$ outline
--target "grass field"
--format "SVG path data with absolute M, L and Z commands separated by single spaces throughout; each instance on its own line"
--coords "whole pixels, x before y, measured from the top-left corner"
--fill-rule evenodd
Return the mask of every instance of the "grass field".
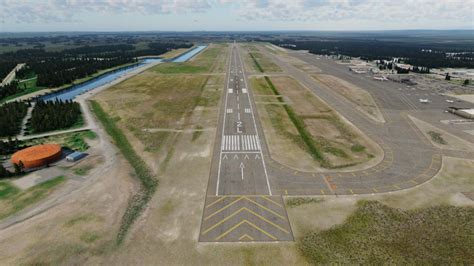
M 134 168 L 136 177 L 141 181 L 142 188 L 133 198 L 129 203 L 129 205 L 122 219 L 122 224 L 117 236 L 117 244 L 121 244 L 131 226 L 143 211 L 146 205 L 153 195 L 159 182 L 154 177 L 153 173 L 146 164 L 135 151 L 121 130 L 116 126 L 115 122 L 102 108 L 99 103 L 95 101 L 91 101 L 91 106 L 94 113 L 100 121 L 109 135 L 110 135 L 123 155 L 132 166 Z
M 272 72 L 281 72 L 281 71 L 280 67 L 271 61 L 271 59 L 266 56 L 262 53 L 258 52 L 249 52 L 250 55 L 256 65 L 257 69 L 261 72 L 267 72 L 265 73 Z
M 222 64 L 225 62 L 223 60 L 219 60 L 222 53 L 226 46 L 227 45 L 211 45 L 199 54 L 194 58 L 187 62 L 179 63 L 165 63 L 155 66 L 152 70 L 162 74 L 192 74 L 212 72 L 222 72 L 224 68 L 223 68 Z
M 68 148 L 72 150 L 82 151 L 86 151 L 89 147 L 86 140 L 92 140 L 96 138 L 96 134 L 93 131 L 87 130 L 82 131 L 51 136 L 47 137 L 37 138 L 29 140 L 24 141 L 25 145 L 31 146 L 32 145 L 37 145 L 47 143 L 57 143 L 63 147 Z
M 43 199 L 48 195 L 60 184 L 64 182 L 66 178 L 63 176 L 59 176 L 32 187 L 24 191 L 22 191 L 7 181 L 0 181 L 0 219 L 2 219 L 18 212 L 29 206 L 33 205 Z
M 38 91 L 47 88 L 45 87 L 38 87 L 36 84 L 36 77 L 30 79 L 28 79 L 21 82 L 20 81 L 18 86 L 23 89 L 23 91 L 19 93 L 9 96 L 1 100 L 0 99 L 0 104 L 7 101 L 11 100 L 24 95 Z
M 224 52 L 222 45 L 210 47 L 191 61 L 184 63 L 161 64 L 155 67 L 116 85 L 98 94 L 91 105 L 95 113 L 125 157 L 135 169 L 136 175 L 142 183 L 142 190 L 135 195 L 129 205 L 124 215 L 121 228 L 116 241 L 121 243 L 129 229 L 153 195 L 156 188 L 157 176 L 164 171 L 174 156 L 176 139 L 181 135 L 183 130 L 201 129 L 201 125 L 192 120 L 192 115 L 198 112 L 202 112 L 209 106 L 217 105 L 222 88 L 221 87 L 224 80 L 224 75 L 202 75 L 216 70 L 222 59 Z M 197 142 L 202 133 L 192 132 L 192 140 Z
M 358 109 L 359 110 L 373 120 L 381 123 L 385 122 L 383 115 L 377 105 L 374 99 L 369 92 L 346 81 L 330 75 L 315 74 L 311 76 L 317 81 L 317 82 L 326 86 L 332 90 L 335 91 L 343 96 L 348 100 L 356 104 Z
M 474 260 L 474 240 L 472 236 L 474 225 L 474 209 L 470 207 L 440 206 L 416 210 L 406 211 L 386 206 L 378 202 L 368 201 L 363 201 L 358 204 L 357 210 L 342 224 L 326 231 L 306 234 L 299 242 L 299 246 L 303 254 L 311 263 L 316 264 L 340 263 L 345 264 L 462 264 L 472 264 Z
M 298 149 L 307 153 L 323 168 L 338 168 L 352 166 L 366 162 L 373 158 L 376 152 L 372 144 L 370 143 L 348 124 L 343 120 L 328 106 L 302 87 L 294 80 L 288 77 L 252 78 L 252 87 L 257 91 L 257 107 L 265 113 L 270 121 L 277 138 L 283 138 L 289 140 L 293 143 L 293 148 L 286 144 L 285 149 L 289 148 L 294 154 L 298 153 Z M 302 166 L 305 156 L 298 155 L 299 159 L 287 155 L 285 165 L 297 164 Z M 264 123 L 264 130 L 268 131 L 268 123 Z M 292 123 L 292 127 L 288 127 L 288 121 Z M 272 154 L 280 153 L 273 148 L 274 150 Z

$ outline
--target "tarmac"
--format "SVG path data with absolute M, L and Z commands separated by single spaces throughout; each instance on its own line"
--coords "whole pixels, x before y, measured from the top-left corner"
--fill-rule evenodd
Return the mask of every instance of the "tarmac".
M 233 44 L 228 69 L 225 94 L 220 109 L 219 124 L 210 175 L 199 240 L 203 242 L 249 242 L 272 241 L 292 241 L 293 237 L 283 201 L 283 196 L 333 196 L 384 193 L 407 189 L 420 185 L 428 181 L 440 171 L 443 156 L 466 158 L 474 158 L 474 153 L 439 149 L 433 146 L 430 142 L 408 117 L 410 115 L 430 123 L 467 141 L 474 142 L 474 136 L 465 132 L 473 126 L 468 124 L 453 125 L 439 122 L 443 120 L 460 120 L 458 117 L 443 111 L 453 104 L 446 101 L 449 97 L 389 81 L 377 81 L 368 76 L 350 72 L 347 67 L 332 60 L 307 53 L 289 51 L 289 55 L 304 61 L 321 69 L 321 73 L 336 76 L 367 90 L 372 95 L 384 116 L 386 123 L 375 122 L 359 111 L 353 103 L 322 84 L 318 83 L 307 73 L 280 59 L 277 55 L 260 48 L 270 58 L 282 69 L 283 73 L 294 78 L 312 91 L 374 141 L 383 149 L 384 155 L 380 163 L 367 169 L 355 171 L 328 170 L 323 172 L 301 172 L 282 165 L 272 159 L 269 153 L 255 106 L 252 91 L 248 84 L 247 75 L 260 73 L 246 73 L 241 59 L 240 48 L 237 44 Z M 473 108 L 473 104 L 466 102 L 456 102 L 456 106 Z M 420 103 L 418 98 L 429 98 L 430 104 Z

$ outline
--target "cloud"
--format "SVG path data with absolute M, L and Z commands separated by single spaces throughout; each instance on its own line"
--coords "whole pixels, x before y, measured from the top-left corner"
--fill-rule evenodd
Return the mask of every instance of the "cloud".
M 394 23 L 400 22 L 437 21 L 445 20 L 465 22 L 473 26 L 473 20 L 474 0 L 385 0 L 103 0 L 102 0 L 2 0 L 2 8 L 0 14 L 4 20 L 20 23 L 53 22 L 77 22 L 83 14 L 89 15 L 138 13 L 145 15 L 202 13 L 215 8 L 228 7 L 235 17 L 245 20 L 278 21 L 309 21 L 307 22 L 358 20 L 373 21 L 374 23 L 390 21 Z
M 430 20 L 454 20 L 470 22 L 472 23 L 473 19 L 474 1 L 470 0 L 466 1 L 456 0 L 415 0 L 400 0 L 396 1 L 386 0 L 279 0 L 266 1 L 266 5 L 259 5 L 257 0 L 241 0 L 240 6 L 237 10 L 238 14 L 250 20 L 284 20 L 313 21 L 324 20 L 329 21 L 350 20 L 348 19 L 382 21 L 386 20 L 405 21 Z
M 13 19 L 19 23 L 52 22 L 64 21 L 69 22 L 73 21 L 75 17 L 80 17 L 81 13 L 107 13 L 114 14 L 137 13 L 148 15 L 156 14 L 191 13 L 202 12 L 211 8 L 211 3 L 206 0 L 3 0 L 0 16 L 7 19 Z

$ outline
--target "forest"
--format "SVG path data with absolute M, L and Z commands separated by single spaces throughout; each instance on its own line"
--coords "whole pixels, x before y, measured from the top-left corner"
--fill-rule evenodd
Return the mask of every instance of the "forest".
M 22 121 L 26 114 L 28 109 L 29 103 L 21 102 L 10 102 L 0 106 L 0 137 L 14 136 L 20 133 Z
M 0 155 L 8 155 L 12 154 L 20 149 L 25 148 L 23 141 L 18 141 L 20 140 L 16 139 L 9 138 L 8 140 L 4 141 L 0 140 Z
M 445 67 L 460 68 L 474 68 L 474 47 L 459 45 L 447 45 L 424 43 L 426 44 L 404 42 L 350 39 L 331 39 L 306 41 L 300 40 L 284 39 L 282 40 L 270 40 L 273 44 L 296 50 L 307 50 L 311 53 L 325 55 L 344 55 L 354 57 L 359 57 L 365 60 L 390 60 L 393 58 L 401 58 L 404 63 L 410 64 L 416 66 L 430 68 L 441 68 Z
M 81 111 L 79 103 L 71 101 L 49 101 L 45 102 L 40 100 L 36 104 L 33 110 L 29 125 L 31 129 L 32 133 L 40 133 L 55 130 L 67 128 L 72 126 L 80 121 L 81 117 Z
M 0 86 L 0 100 L 1 100 L 7 97 L 21 92 L 22 90 L 23 89 L 19 86 L 17 81 L 12 81 L 12 82 L 3 86 Z
M 37 76 L 36 85 L 43 87 L 57 87 L 74 82 L 75 80 L 87 77 L 100 71 L 129 63 L 137 62 L 136 57 L 147 55 L 159 55 L 164 53 L 171 49 L 192 47 L 192 44 L 183 42 L 149 42 L 141 49 L 137 49 L 134 45 L 128 44 L 116 44 L 98 45 L 92 46 L 88 45 L 57 51 L 49 51 L 44 48 L 28 49 L 22 49 L 12 52 L 3 53 L 0 59 L 0 75 L 7 75 L 14 67 L 18 63 L 26 63 L 26 67 L 17 72 L 17 78 L 20 79 Z M 21 92 L 25 88 L 18 88 L 14 86 L 10 86 L 5 88 L 0 88 L 0 100 L 11 95 Z
M 17 64 L 14 62 L 10 62 L 6 61 L 8 62 L 0 62 L 0 81 L 2 81 L 13 69 Z

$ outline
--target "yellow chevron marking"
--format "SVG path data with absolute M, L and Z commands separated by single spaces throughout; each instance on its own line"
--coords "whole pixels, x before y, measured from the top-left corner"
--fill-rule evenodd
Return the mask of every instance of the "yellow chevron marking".
M 277 202 L 271 199 L 266 196 L 262 196 L 261 198 L 262 198 L 270 202 L 271 202 L 280 207 L 283 208 L 283 206 Z
M 220 209 L 211 214 L 205 218 L 204 219 L 205 221 L 209 219 L 215 215 L 226 209 L 234 204 L 238 202 L 244 198 L 246 197 L 238 197 L 237 199 Z
M 352 189 L 349 189 L 349 191 L 351 194 L 355 194 L 354 193 Z
M 372 188 L 375 193 L 378 193 L 378 190 L 376 188 Z
M 243 197 L 247 200 L 253 203 L 259 207 L 266 210 L 271 213 L 280 218 L 284 220 L 286 220 L 286 217 L 283 216 L 268 208 L 249 198 L 245 197 Z
M 240 213 L 244 211 L 246 211 L 250 213 L 264 221 L 279 229 L 284 232 L 288 234 L 289 232 L 285 229 L 274 223 L 270 221 L 264 217 L 260 215 L 245 207 L 242 207 L 237 211 L 223 219 L 217 223 L 205 230 L 202 234 L 203 235 L 207 234 L 210 231 L 214 229 L 222 224 Z
M 220 202 L 226 198 L 228 197 L 226 196 L 224 196 L 222 197 L 217 200 L 206 206 L 206 208 L 208 208 L 214 205 L 219 202 Z
M 248 240 L 253 241 L 254 239 L 250 236 L 246 234 L 242 235 L 239 239 L 241 241 L 247 238 Z
M 414 180 L 410 180 L 413 184 L 417 185 L 418 183 L 413 179 Z
M 325 195 L 325 193 L 323 189 L 319 190 L 321 191 L 322 195 Z
M 214 239 L 217 241 L 224 237 L 231 232 L 237 228 L 241 225 L 245 223 L 251 226 L 257 230 L 261 232 L 269 237 L 274 240 L 277 240 L 277 238 L 272 235 L 259 227 L 250 222 L 246 220 L 242 220 L 242 221 L 235 225 L 225 232 L 216 238 Z
M 402 189 L 397 185 L 393 185 L 393 187 L 395 187 L 397 189 Z

